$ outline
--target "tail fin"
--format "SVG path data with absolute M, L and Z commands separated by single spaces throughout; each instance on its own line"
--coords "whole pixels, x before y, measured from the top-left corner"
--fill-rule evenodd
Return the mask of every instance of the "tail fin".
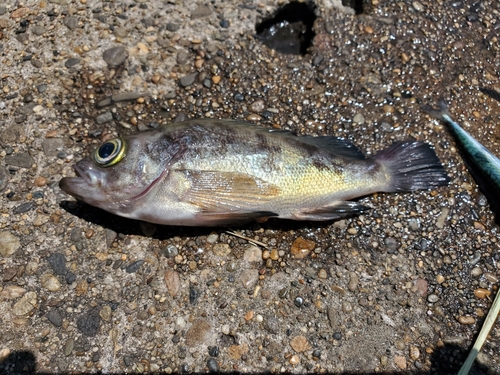
M 448 184 L 449 179 L 433 149 L 428 144 L 418 141 L 402 141 L 395 143 L 386 149 L 375 155 L 374 159 L 386 168 L 391 177 L 390 181 L 385 192 L 411 191 L 425 189 L 429 189 Z

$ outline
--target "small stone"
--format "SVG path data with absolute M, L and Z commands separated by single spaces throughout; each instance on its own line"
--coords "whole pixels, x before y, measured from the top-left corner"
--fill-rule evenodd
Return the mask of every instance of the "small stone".
M 404 356 L 395 356 L 394 361 L 395 364 L 399 369 L 404 370 L 407 368 L 407 364 L 406 359 Z
M 107 111 L 101 114 L 96 117 L 96 122 L 100 125 L 104 124 L 113 120 L 113 116 L 111 111 Z
M 66 260 L 64 254 L 60 253 L 52 253 L 47 259 L 48 262 L 55 274 L 61 275 L 65 275 L 67 273 Z
M 28 314 L 36 307 L 37 301 L 37 296 L 36 292 L 27 292 L 21 299 L 15 303 L 12 309 L 12 313 L 17 316 L 23 316 Z
M 254 101 L 249 107 L 250 111 L 255 113 L 259 113 L 263 111 L 265 109 L 265 105 L 263 100 L 256 100 L 258 101 Z
M 457 319 L 460 324 L 467 325 L 471 325 L 475 323 L 476 321 L 474 317 L 470 316 L 459 316 Z
M 177 294 L 180 288 L 180 279 L 179 274 L 175 271 L 171 270 L 167 270 L 164 276 L 165 281 L 169 294 L 171 297 L 175 297 Z
M 167 30 L 171 32 L 175 32 L 179 30 L 181 26 L 181 25 L 177 23 L 169 22 L 166 26 Z
M 61 289 L 61 284 L 57 277 L 49 273 L 48 273 L 41 276 L 41 285 L 46 289 L 52 292 L 55 292 Z
M 291 248 L 291 252 L 292 256 L 296 259 L 302 259 L 308 256 L 310 252 L 314 249 L 316 245 L 314 241 L 308 240 L 301 237 L 298 237 L 293 243 Z
M 127 35 L 127 30 L 126 28 L 122 26 L 119 26 L 114 28 L 113 33 L 115 36 L 121 38 L 125 38 Z
M 77 318 L 77 327 L 84 335 L 92 337 L 96 335 L 99 331 L 101 318 L 98 312 L 94 308 L 84 313 Z
M 444 276 L 440 274 L 439 273 L 436 277 L 436 281 L 440 284 L 442 284 L 445 280 Z
M 420 296 L 424 297 L 427 295 L 428 289 L 428 284 L 427 280 L 419 278 L 419 279 L 416 280 L 415 284 L 417 291 L 418 292 Z
M 29 202 L 27 202 L 15 207 L 12 211 L 12 213 L 17 215 L 18 214 L 25 213 L 31 210 L 35 207 L 35 203 L 31 201 Z
M 182 87 L 186 87 L 192 85 L 195 81 L 198 75 L 198 73 L 192 73 L 182 77 L 179 81 L 179 82 Z
M 105 51 L 104 50 L 103 57 L 104 60 L 110 68 L 116 67 L 124 63 L 128 56 L 127 52 L 123 46 L 116 46 L 118 47 L 113 47 Z
M 240 275 L 240 280 L 242 284 L 245 288 L 250 289 L 257 283 L 259 276 L 258 270 L 256 269 L 248 269 L 243 271 L 242 271 Z
M 28 153 L 24 152 L 19 152 L 19 153 L 8 155 L 5 158 L 5 162 L 6 164 L 23 168 L 31 168 L 34 163 L 34 160 Z
M 476 277 L 481 276 L 483 273 L 482 269 L 479 267 L 474 267 L 471 271 L 471 276 Z
M 45 177 L 39 176 L 37 177 L 36 177 L 34 181 L 34 185 L 38 187 L 42 187 L 46 185 L 47 183 L 47 179 Z
M 112 310 L 110 306 L 108 305 L 104 305 L 99 312 L 100 317 L 105 321 L 107 322 L 111 320 Z
M 79 64 L 81 60 L 78 58 L 71 58 L 67 60 L 66 59 L 65 66 L 66 68 L 70 68 Z
M 55 309 L 48 312 L 47 315 L 48 320 L 56 327 L 61 327 L 63 321 L 63 317 L 61 315 L 58 310 Z
M 9 232 L 3 231 L 5 232 L 0 232 L 0 254 L 5 258 L 10 258 L 19 248 L 21 244 L 19 238 Z
M 253 122 L 257 122 L 262 120 L 262 117 L 256 114 L 252 113 L 253 114 L 249 114 L 246 118 L 247 121 Z
M 75 345 L 75 341 L 73 338 L 69 338 L 65 343 L 63 346 L 63 353 L 66 357 L 67 356 L 71 355 Z
M 27 292 L 24 288 L 14 285 L 7 285 L 0 293 L 0 298 L 11 299 L 16 299 L 22 296 Z
M 420 351 L 418 347 L 414 346 L 410 346 L 409 353 L 411 359 L 414 360 L 415 360 L 419 359 L 420 355 Z
M 308 341 L 304 336 L 296 336 L 290 341 L 290 345 L 295 352 L 299 353 L 310 350 L 311 346 Z
M 208 348 L 209 356 L 212 357 L 218 357 L 220 353 L 220 350 L 218 346 L 209 346 Z
M 126 269 L 125 269 L 127 273 L 133 273 L 137 272 L 142 265 L 145 261 L 143 260 L 138 260 L 127 266 Z
M 207 362 L 207 367 L 209 371 L 209 372 L 214 373 L 218 373 L 219 371 L 219 366 L 217 362 L 214 358 L 209 358 Z
M 207 320 L 203 319 L 197 319 L 191 326 L 186 333 L 186 337 L 185 342 L 187 347 L 193 347 L 202 344 L 210 338 L 211 334 L 212 328 L 210 324 Z
M 483 299 L 490 296 L 491 295 L 491 291 L 483 288 L 477 288 L 476 290 L 475 288 L 474 295 L 478 298 Z
M 230 358 L 236 361 L 237 361 L 241 360 L 242 356 L 247 354 L 249 350 L 249 346 L 246 344 L 242 344 L 240 345 L 233 345 L 228 348 L 228 354 Z
M 357 113 L 353 118 L 353 123 L 361 125 L 364 124 L 365 120 L 364 116 L 360 113 Z
M 219 75 L 213 75 L 211 79 L 214 84 L 218 84 L 221 80 L 221 76 Z
M 298 365 L 300 363 L 300 359 L 299 356 L 295 355 L 292 355 L 289 360 L 290 364 L 294 365 Z
M 421 12 L 425 9 L 424 8 L 423 5 L 419 2 L 418 1 L 414 1 L 412 4 L 413 7 L 416 11 Z
M 212 14 L 212 10 L 208 5 L 202 4 L 203 5 L 198 5 L 198 6 L 191 14 L 191 19 L 193 20 L 206 17 L 211 15 Z
M 328 277 L 327 271 L 324 269 L 320 269 L 318 273 L 318 277 L 321 279 L 327 279 Z
M 78 26 L 78 18 L 75 16 L 67 16 L 64 20 L 63 22 L 66 27 L 68 27 L 68 29 L 73 30 Z
M 250 262 L 260 262 L 262 259 L 262 250 L 256 246 L 249 246 L 245 251 L 244 255 L 243 257 L 245 261 Z
M 349 278 L 348 289 L 351 291 L 355 291 L 357 288 L 359 281 L 359 279 L 358 275 L 354 272 L 350 272 L 349 274 Z
M 40 25 L 33 25 L 35 26 L 31 27 L 31 31 L 34 35 L 39 36 L 43 35 L 46 31 L 46 28 L 44 26 Z
M 215 244 L 212 249 L 213 253 L 217 256 L 226 256 L 230 254 L 231 253 L 231 249 L 229 245 L 227 244 Z
M 211 244 L 215 244 L 217 241 L 219 237 L 220 236 L 216 233 L 212 233 L 206 238 L 207 243 Z
M 427 301 L 431 303 L 434 303 L 438 301 L 439 299 L 439 297 L 438 296 L 434 294 L 430 294 L 427 298 Z

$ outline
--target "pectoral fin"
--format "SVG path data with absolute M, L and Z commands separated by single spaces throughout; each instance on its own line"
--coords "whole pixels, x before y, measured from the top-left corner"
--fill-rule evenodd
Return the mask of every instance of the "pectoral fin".
M 264 211 L 267 215 L 258 215 L 258 217 L 267 216 L 277 216 L 265 210 L 259 210 L 267 202 L 274 198 L 280 193 L 280 189 L 276 186 L 260 179 L 241 173 L 210 171 L 194 171 L 186 170 L 182 172 L 189 183 L 189 187 L 182 195 L 181 200 L 200 207 L 201 211 L 206 214 L 222 214 L 227 215 L 231 214 L 255 215 L 255 213 Z
M 364 206 L 355 202 L 347 201 L 340 201 L 330 205 L 310 210 L 301 211 L 294 213 L 293 220 L 304 220 L 319 221 L 332 220 L 344 217 L 353 215 L 357 215 L 372 208 Z

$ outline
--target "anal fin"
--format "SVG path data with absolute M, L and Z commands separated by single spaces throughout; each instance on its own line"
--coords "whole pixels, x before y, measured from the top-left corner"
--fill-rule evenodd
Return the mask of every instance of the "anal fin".
M 338 219 L 344 217 L 355 215 L 357 215 L 363 212 L 371 209 L 371 208 L 360 204 L 356 202 L 348 201 L 338 201 L 333 204 L 326 206 L 308 210 L 301 211 L 294 213 L 293 219 L 300 220 L 321 221 Z

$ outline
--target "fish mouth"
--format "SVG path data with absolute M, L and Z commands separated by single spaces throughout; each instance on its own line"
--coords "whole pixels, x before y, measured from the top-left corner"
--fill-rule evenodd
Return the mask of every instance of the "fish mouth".
M 59 182 L 59 186 L 62 190 L 80 200 L 85 201 L 83 193 L 94 187 L 98 184 L 98 179 L 93 174 L 89 173 L 88 168 L 80 164 L 86 160 L 82 160 L 81 162 L 74 165 L 73 168 L 75 173 L 75 177 L 66 177 L 62 178 Z

